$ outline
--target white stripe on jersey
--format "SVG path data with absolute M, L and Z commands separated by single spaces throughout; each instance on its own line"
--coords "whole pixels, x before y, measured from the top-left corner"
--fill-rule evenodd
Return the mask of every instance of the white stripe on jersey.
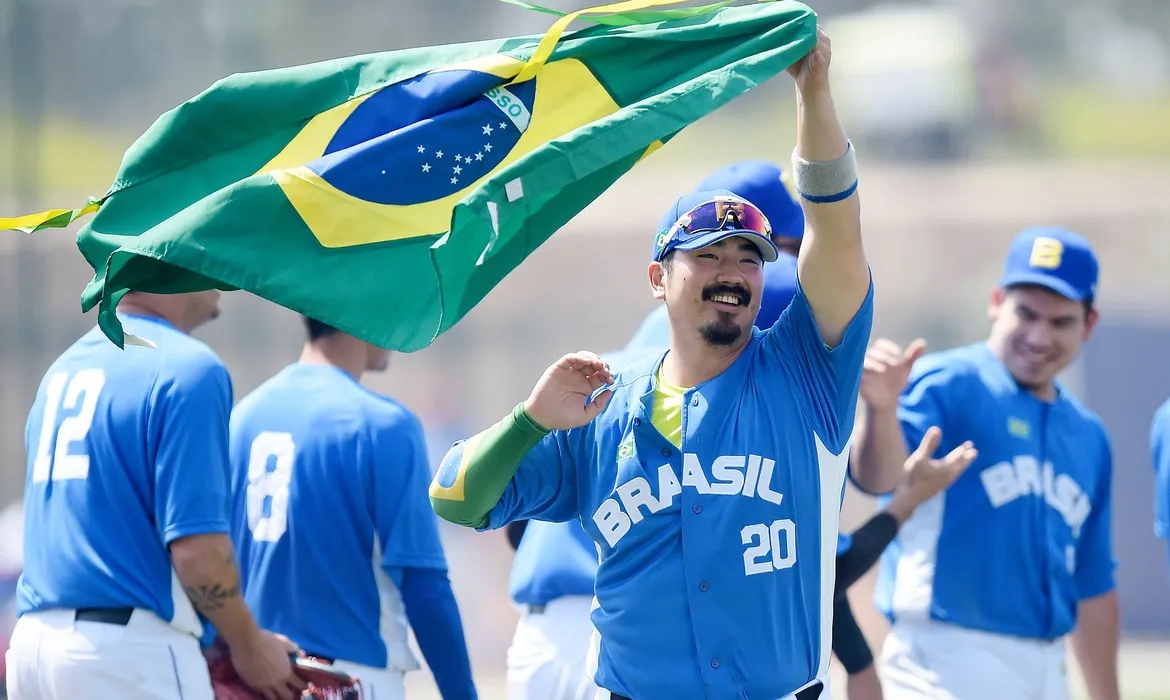
M 938 546 L 943 521 L 945 497 L 945 491 L 920 505 L 900 529 L 897 540 L 902 553 L 898 559 L 891 608 L 897 619 L 928 620 L 932 598 Z
M 410 648 L 408 635 L 409 625 L 400 591 L 381 566 L 382 552 L 379 536 L 375 531 L 373 545 L 373 573 L 379 597 L 380 609 L 380 635 L 386 650 L 387 668 L 405 673 L 420 669 L 420 664 Z
M 831 654 L 836 551 L 839 528 L 842 490 L 849 459 L 850 443 L 846 443 L 840 454 L 832 454 L 815 433 L 814 434 L 820 489 L 821 530 L 820 535 L 821 586 L 820 595 L 820 640 L 819 663 L 817 676 L 823 676 L 828 672 Z

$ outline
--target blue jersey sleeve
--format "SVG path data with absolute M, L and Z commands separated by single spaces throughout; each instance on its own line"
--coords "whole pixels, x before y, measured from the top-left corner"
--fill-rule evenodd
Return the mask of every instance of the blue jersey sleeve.
M 526 455 L 497 503 L 489 513 L 489 523 L 485 529 L 497 529 L 517 520 L 536 520 L 563 522 L 578 516 L 578 498 L 576 462 L 572 447 L 575 439 L 581 436 L 575 431 L 558 431 L 551 431 Z
M 193 354 L 177 359 L 159 379 L 152 400 L 151 421 L 156 423 L 156 441 L 154 461 L 156 523 L 165 545 L 180 537 L 229 531 L 229 422 L 232 400 L 231 381 L 226 369 L 214 356 Z
M 373 436 L 372 505 L 382 551 L 381 563 L 384 568 L 404 567 L 446 569 L 447 565 L 440 539 L 435 515 L 428 496 L 429 475 L 428 454 L 421 425 L 411 414 L 387 418 L 373 426 Z
M 1168 400 L 1156 412 L 1151 426 L 1150 447 L 1155 474 L 1154 532 L 1157 537 L 1170 540 L 1170 400 Z
M 1075 577 L 1078 596 L 1081 600 L 1105 594 L 1115 588 L 1115 577 L 1116 561 L 1113 554 L 1111 533 L 1112 451 L 1106 438 L 1102 446 L 1101 475 L 1091 499 L 1091 509 L 1083 525 L 1077 547 Z
M 845 448 L 853 429 L 865 353 L 872 329 L 874 288 L 871 280 L 867 296 L 848 326 L 840 343 L 832 349 L 826 345 L 817 327 L 813 313 L 799 280 L 794 299 L 772 328 L 765 332 L 764 351 L 768 362 L 777 364 L 797 386 L 809 405 L 814 429 L 827 449 L 838 455 Z

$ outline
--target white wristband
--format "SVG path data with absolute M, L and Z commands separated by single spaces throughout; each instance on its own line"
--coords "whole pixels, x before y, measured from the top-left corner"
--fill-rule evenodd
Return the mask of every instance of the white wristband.
M 858 179 L 855 152 L 851 141 L 847 141 L 846 153 L 833 161 L 819 162 L 810 162 L 798 156 L 794 148 L 792 158 L 794 187 L 802 198 L 815 203 L 830 203 L 846 199 L 857 189 Z

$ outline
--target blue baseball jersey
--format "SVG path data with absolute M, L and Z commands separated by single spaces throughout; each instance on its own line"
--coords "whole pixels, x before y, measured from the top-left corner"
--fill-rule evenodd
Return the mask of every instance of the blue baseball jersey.
M 221 361 L 207 346 L 160 319 L 118 314 L 127 332 L 155 341 L 157 348 L 116 347 L 95 327 L 53 362 L 40 385 L 26 425 L 27 474 L 25 488 L 24 567 L 18 587 L 19 613 L 57 608 L 143 608 L 198 637 L 203 628 L 172 567 L 167 546 L 175 539 L 193 535 L 228 532 L 228 424 L 232 401 L 231 379 Z
M 709 698 L 781 698 L 827 673 L 830 655 L 834 563 L 848 439 L 852 430 L 864 354 L 872 325 L 872 288 L 836 349 L 826 348 L 802 290 L 772 329 L 755 331 L 739 358 L 719 376 L 684 392 L 681 453 L 650 422 L 661 352 L 618 372 L 609 406 L 583 428 L 551 432 L 527 456 L 489 516 L 488 529 L 519 519 L 566 521 L 577 517 L 600 551 L 592 620 L 600 636 L 594 681 L 608 690 L 632 697 Z
M 1059 384 L 1055 401 L 1043 401 L 1020 386 L 984 342 L 923 357 L 915 365 L 899 406 L 899 416 L 908 446 L 914 449 L 932 424 L 943 431 L 938 457 L 970 439 L 979 451 L 977 459 L 947 490 L 919 507 L 883 554 L 875 598 L 876 606 L 891 619 L 933 619 L 979 630 L 1028 638 L 1056 639 L 1074 629 L 1077 602 L 1113 590 L 1115 565 L 1110 541 L 1111 445 L 1101 420 Z
M 595 578 L 599 563 L 597 548 L 578 520 L 562 522 L 534 521 L 528 522 L 513 561 L 509 582 L 510 597 L 517 605 L 543 605 L 565 596 L 593 596 Z
M 333 365 L 299 363 L 288 366 L 243 399 L 231 415 L 232 535 L 240 559 L 245 599 L 261 627 L 284 634 L 310 653 L 372 666 L 406 671 L 420 668 L 408 645 L 408 626 L 401 594 L 388 571 L 398 567 L 447 568 L 427 490 L 430 474 L 421 424 L 413 413 L 396 401 L 367 390 L 351 376 Z
M 1166 400 L 1156 412 L 1151 426 L 1150 439 L 1150 448 L 1155 471 L 1154 516 L 1154 532 L 1156 536 L 1167 541 L 1170 547 L 1170 400 Z

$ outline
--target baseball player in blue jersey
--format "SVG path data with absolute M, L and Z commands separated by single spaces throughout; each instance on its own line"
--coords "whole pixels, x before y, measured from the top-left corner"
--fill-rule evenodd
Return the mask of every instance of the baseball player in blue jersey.
M 600 551 L 592 619 L 598 633 L 591 659 L 599 695 L 614 698 L 821 698 L 829 663 L 833 570 L 840 500 L 862 363 L 872 321 L 872 285 L 861 242 L 857 177 L 853 152 L 835 115 L 828 85 L 829 42 L 822 32 L 814 50 L 790 69 L 797 85 L 798 127 L 793 180 L 804 201 L 807 227 L 800 254 L 798 294 L 776 324 L 764 332 L 754 328 L 762 282 L 762 265 L 778 257 L 767 220 L 755 205 L 725 190 L 685 194 L 667 211 L 655 236 L 648 276 L 653 295 L 668 307 L 671 348 L 621 369 L 616 376 L 593 352 L 569 353 L 548 369 L 528 398 L 496 425 L 453 447 L 431 481 L 431 504 L 440 517 L 478 529 L 499 528 L 516 519 L 580 520 Z
M 509 700 L 591 700 L 598 689 L 584 671 L 593 629 L 590 617 L 598 559 L 598 549 L 577 519 L 564 522 L 516 521 L 507 525 L 508 535 L 516 551 L 509 583 L 511 600 L 521 613 L 508 655 Z M 615 369 L 669 348 L 669 322 L 665 306 L 659 306 L 645 318 L 626 347 L 600 357 L 606 364 Z M 766 264 L 757 327 L 763 319 L 770 327 L 795 295 L 796 258 L 782 253 L 775 262 Z M 785 193 L 778 177 L 774 183 L 791 208 L 800 209 Z M 757 201 L 768 202 L 768 197 L 757 197 Z
M 1151 426 L 1150 447 L 1155 470 L 1154 517 L 1154 532 L 1157 537 L 1167 541 L 1167 550 L 1170 554 L 1170 398 L 1156 412 Z
M 156 347 L 114 346 L 96 327 L 67 349 L 49 368 L 39 388 L 26 425 L 27 473 L 25 491 L 24 568 L 18 584 L 19 617 L 7 652 L 8 696 L 22 700 L 74 700 L 78 698 L 185 700 L 213 698 L 208 666 L 200 647 L 204 616 L 229 649 L 239 677 L 269 699 L 298 697 L 305 684 L 293 674 L 289 641 L 260 630 L 241 596 L 236 560 L 228 534 L 228 423 L 233 393 L 228 373 L 215 353 L 188 333 L 218 314 L 218 292 L 160 295 L 131 292 L 119 302 L 119 319 L 129 333 L 152 341 Z
M 1069 634 L 1092 700 L 1117 699 L 1118 610 L 1110 536 L 1111 446 L 1102 421 L 1055 379 L 1089 338 L 1098 316 L 1095 306 L 1098 260 L 1085 238 L 1059 227 L 1025 229 L 1013 241 L 989 307 L 990 335 L 986 341 L 924 356 L 913 363 L 904 391 L 905 367 L 916 352 L 879 339 L 869 353 L 862 392 L 867 412 L 855 445 L 857 459 L 897 463 L 930 425 L 942 428 L 941 452 L 960 440 L 971 440 L 979 451 L 979 458 L 953 486 L 915 513 L 883 556 L 875 602 L 893 624 L 878 666 L 887 698 L 1050 700 L 1068 698 L 1063 643 Z
M 414 413 L 393 399 L 370 392 L 359 383 L 364 372 L 386 370 L 390 353 L 312 319 L 305 319 L 308 338 L 298 359 L 245 397 L 232 413 L 230 436 L 232 470 L 233 538 L 240 556 L 245 598 L 260 623 L 291 638 L 301 649 L 360 679 L 366 700 L 400 700 L 405 697 L 404 674 L 421 667 L 408 646 L 408 627 L 412 630 L 444 700 L 474 700 L 476 696 L 460 615 L 447 574 L 447 565 L 426 491 L 430 473 L 422 427 Z

